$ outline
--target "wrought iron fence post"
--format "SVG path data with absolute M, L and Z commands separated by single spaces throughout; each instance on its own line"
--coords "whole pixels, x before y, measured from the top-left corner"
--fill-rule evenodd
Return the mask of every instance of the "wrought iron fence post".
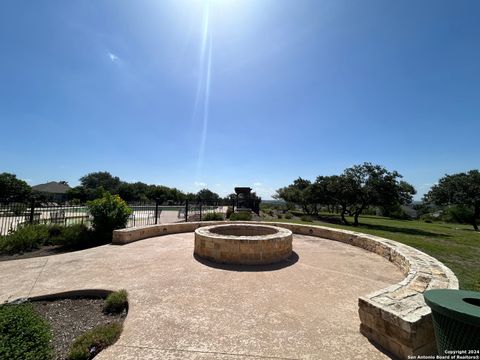
M 29 223 L 32 224 L 33 224 L 34 220 L 35 201 L 33 197 L 30 202 L 30 210 Z
M 159 199 L 157 199 L 159 198 L 155 199 L 155 224 L 158 224 L 158 211 L 159 203 Z
M 188 209 L 189 205 L 188 200 L 186 200 L 185 205 L 185 222 L 188 222 Z

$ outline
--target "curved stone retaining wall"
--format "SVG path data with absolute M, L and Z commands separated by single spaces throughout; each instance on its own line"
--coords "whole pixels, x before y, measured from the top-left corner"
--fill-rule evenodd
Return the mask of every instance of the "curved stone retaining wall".
M 436 349 L 430 309 L 423 300 L 423 294 L 425 290 L 440 288 L 458 289 L 458 280 L 451 270 L 434 258 L 418 250 L 394 241 L 379 237 L 351 231 L 335 229 L 319 226 L 282 223 L 248 222 L 252 224 L 273 225 L 291 230 L 295 234 L 308 235 L 343 242 L 375 253 L 385 258 L 397 266 L 406 276 L 402 281 L 386 288 L 359 298 L 359 314 L 361 322 L 360 330 L 365 336 L 397 357 L 406 358 L 410 355 L 435 354 Z M 141 239 L 175 233 L 192 232 L 199 227 L 224 223 L 226 222 L 190 222 L 186 223 L 165 224 L 118 230 L 114 231 L 112 243 L 117 244 L 126 244 Z

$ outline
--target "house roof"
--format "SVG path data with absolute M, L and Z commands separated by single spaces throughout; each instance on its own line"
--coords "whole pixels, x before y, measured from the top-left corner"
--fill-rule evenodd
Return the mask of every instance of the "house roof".
M 57 182 L 52 181 L 44 184 L 42 184 L 36 185 L 31 188 L 35 191 L 47 193 L 61 194 L 65 194 L 70 188 L 70 186 Z

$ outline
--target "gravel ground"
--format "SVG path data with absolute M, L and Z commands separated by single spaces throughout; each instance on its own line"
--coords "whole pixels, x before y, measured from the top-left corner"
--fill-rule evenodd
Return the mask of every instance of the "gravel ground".
M 51 301 L 36 301 L 32 303 L 37 311 L 50 323 L 53 333 L 53 345 L 55 353 L 55 360 L 61 360 L 66 359 L 68 351 L 71 345 L 76 338 L 83 333 L 97 326 L 114 322 L 123 322 L 126 316 L 126 313 L 118 315 L 105 315 L 102 311 L 104 300 L 97 298 L 76 298 L 74 299 L 63 299 Z

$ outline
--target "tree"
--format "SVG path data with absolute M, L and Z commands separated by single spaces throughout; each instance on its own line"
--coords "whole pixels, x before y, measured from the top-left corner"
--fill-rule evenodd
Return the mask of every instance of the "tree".
M 335 207 L 339 204 L 341 197 L 338 196 L 342 189 L 338 180 L 338 176 L 318 176 L 315 181 L 312 185 L 311 195 L 311 199 L 316 203 L 315 209 L 322 205 L 326 206 L 329 210 L 332 209 L 332 213 Z
M 208 189 L 202 189 L 196 194 L 196 198 L 197 202 L 200 202 L 206 205 L 212 205 L 216 204 L 220 200 L 220 196 L 217 194 Z
M 105 190 L 113 194 L 118 194 L 119 187 L 121 183 L 119 177 L 113 176 L 108 172 L 93 172 L 95 173 L 90 173 L 80 178 L 80 182 L 83 187 L 88 190 L 95 190 L 101 187 Z
M 186 201 L 187 201 L 191 204 L 195 203 L 196 201 L 196 194 L 192 193 L 187 193 L 185 196 Z
M 90 173 L 80 178 L 80 185 L 70 189 L 67 193 L 69 200 L 78 200 L 83 203 L 88 200 L 92 200 L 102 196 L 103 192 L 107 191 L 113 194 L 119 194 L 120 187 L 124 183 L 117 177 L 112 176 L 109 172 L 93 172 L 95 173 Z M 131 196 L 131 189 L 122 188 L 124 195 Z
M 320 180 L 322 181 L 321 187 L 325 193 L 326 205 L 330 205 L 333 207 L 337 206 L 341 209 L 340 213 L 342 221 L 346 224 L 349 224 L 345 216 L 352 213 L 349 207 L 349 204 L 353 203 L 356 195 L 355 192 L 356 187 L 354 183 L 350 179 L 345 176 L 339 175 L 332 175 L 334 176 L 324 177 Z
M 317 207 L 316 209 L 314 198 L 314 192 L 312 188 L 312 183 L 308 180 L 302 179 L 300 176 L 298 179 L 294 180 L 293 184 L 289 185 L 289 186 L 278 189 L 273 197 L 276 199 L 281 199 L 289 203 L 293 203 L 299 205 L 306 214 L 316 213 Z
M 0 200 L 17 201 L 24 201 L 30 196 L 31 192 L 31 188 L 25 181 L 18 179 L 15 174 L 5 173 L 5 172 L 0 174 Z
M 136 191 L 134 184 L 122 182 L 119 187 L 118 192 L 118 194 L 121 198 L 122 199 L 126 201 L 136 201 L 139 196 L 139 195 Z
M 354 218 L 354 227 L 359 225 L 358 219 L 361 213 L 370 206 L 389 207 L 411 203 L 413 195 L 416 193 L 414 187 L 407 183 L 397 180 L 403 177 L 396 171 L 391 172 L 379 165 L 374 165 L 370 163 L 365 163 L 361 165 L 356 165 L 350 168 L 346 169 L 339 179 L 341 186 L 340 194 L 343 199 L 340 199 L 342 208 L 342 220 L 347 223 L 344 217 L 345 212 L 350 213 Z
M 83 202 L 101 197 L 103 192 L 107 191 L 112 194 L 117 194 L 123 199 L 127 201 L 138 201 L 157 200 L 161 203 L 169 202 L 174 203 L 183 202 L 186 195 L 177 189 L 159 185 L 148 185 L 142 182 L 129 183 L 121 181 L 119 177 L 113 176 L 107 172 L 96 172 L 90 173 L 80 178 L 81 185 L 74 188 L 69 191 L 69 199 L 77 199 Z
M 159 185 L 149 185 L 149 188 L 147 193 L 147 197 L 152 200 L 155 200 L 162 204 L 167 201 L 172 199 L 172 194 L 171 189 L 165 186 Z
M 350 215 L 354 217 L 354 227 L 359 224 L 358 218 L 369 206 L 392 207 L 410 203 L 415 192 L 413 186 L 400 180 L 402 176 L 395 171 L 391 172 L 381 166 L 365 163 L 346 169 L 341 175 L 327 176 L 319 176 L 314 183 L 298 177 L 290 186 L 279 189 L 274 197 L 282 199 L 289 203 L 294 203 L 300 205 L 305 213 L 317 215 L 320 207 L 325 206 L 334 208 L 339 206 L 342 220 L 345 224 L 349 224 L 345 215 Z
M 236 195 L 235 193 L 231 193 L 225 197 L 221 199 L 221 201 L 223 205 L 231 206 L 235 204 L 236 202 Z
M 433 186 L 429 192 L 424 197 L 424 201 L 438 205 L 444 206 L 447 205 L 461 205 L 469 208 L 473 211 L 473 216 L 471 216 L 471 223 L 475 231 L 480 231 L 477 222 L 480 217 L 480 174 L 479 170 L 471 170 L 466 173 L 459 173 L 451 175 L 446 175 L 440 179 L 438 184 Z
M 144 183 L 140 182 L 133 183 L 121 182 L 118 189 L 118 193 L 120 197 L 126 201 L 147 201 L 149 192 L 149 185 Z
M 88 191 L 82 186 L 77 186 L 73 188 L 72 188 L 67 191 L 67 196 L 70 201 L 75 200 L 81 203 L 85 203 L 90 197 Z
M 186 199 L 186 194 L 180 190 L 176 188 L 171 188 L 170 191 L 171 199 L 169 200 L 178 204 L 180 203 L 184 203 Z
M 398 218 L 408 219 L 411 217 L 402 209 L 401 205 L 410 204 L 412 199 L 411 198 L 411 194 L 415 194 L 417 192 L 412 185 L 404 181 L 400 181 L 398 185 L 399 185 L 399 194 L 400 198 L 399 201 L 395 201 L 391 203 L 387 203 L 379 206 L 380 209 L 383 216 Z M 402 197 L 407 196 L 404 198 Z

